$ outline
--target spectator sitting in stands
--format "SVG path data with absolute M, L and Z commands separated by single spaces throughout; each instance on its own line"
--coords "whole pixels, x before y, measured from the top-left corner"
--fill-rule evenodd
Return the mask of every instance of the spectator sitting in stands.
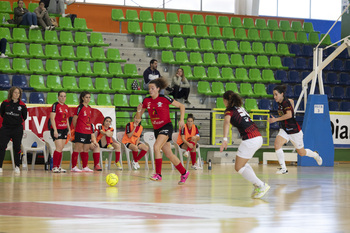
M 49 13 L 54 14 L 59 14 L 63 17 L 69 16 L 71 14 L 66 14 L 65 11 L 66 7 L 65 4 L 68 6 L 76 2 L 74 1 L 76 0 L 44 0 L 45 4 L 45 7 L 48 9 Z
M 188 101 L 188 97 L 190 92 L 190 85 L 187 79 L 185 78 L 183 69 L 182 68 L 178 68 L 176 75 L 172 78 L 171 86 L 172 90 L 173 91 L 169 94 L 173 95 L 174 99 L 176 100 L 184 97 L 186 105 L 191 103 Z
M 6 49 L 7 40 L 4 38 L 3 37 L 0 41 L 0 54 L 1 52 L 0 58 L 6 58 L 9 57 L 5 55 Z
M 38 28 L 37 22 L 37 18 L 36 14 L 28 11 L 28 9 L 24 8 L 23 7 L 23 2 L 24 1 L 20 0 L 18 2 L 18 8 L 17 6 L 14 10 L 14 20 L 17 25 L 30 25 L 30 29 L 34 29 Z
M 41 0 L 38 7 L 34 10 L 35 15 L 36 14 L 38 22 L 38 24 L 44 28 L 46 30 L 51 30 L 55 28 L 52 24 L 52 23 L 49 16 L 47 9 L 46 10 L 44 1 Z

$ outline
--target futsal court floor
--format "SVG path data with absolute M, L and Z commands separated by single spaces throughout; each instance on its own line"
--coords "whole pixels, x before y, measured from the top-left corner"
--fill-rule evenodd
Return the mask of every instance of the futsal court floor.
M 100 172 L 55 174 L 43 170 L 43 165 L 36 166 L 35 170 L 23 171 L 19 174 L 14 173 L 10 164 L 4 164 L 4 171 L 0 176 L 0 233 L 15 232 L 35 233 L 40 232 L 122 232 L 127 233 L 150 232 L 154 233 L 163 232 L 170 233 L 195 232 L 208 233 L 225 232 L 279 232 L 307 233 L 322 232 L 333 233 L 350 232 L 350 164 L 341 164 L 334 167 L 305 167 L 289 166 L 289 175 L 276 175 L 277 165 L 252 165 L 258 176 L 270 185 L 271 189 L 263 199 L 254 199 L 250 197 L 253 187 L 236 172 L 233 165 L 214 165 L 210 172 L 205 164 L 204 170 L 190 170 L 190 175 L 185 185 L 177 185 L 181 175 L 175 170 L 171 170 L 170 164 L 163 165 L 163 180 L 159 182 L 150 181 L 148 177 L 152 174 L 153 170 L 144 170 L 144 165 L 137 171 L 119 171 L 113 170 Z M 117 173 L 120 182 L 114 187 L 109 187 L 104 180 L 109 172 Z

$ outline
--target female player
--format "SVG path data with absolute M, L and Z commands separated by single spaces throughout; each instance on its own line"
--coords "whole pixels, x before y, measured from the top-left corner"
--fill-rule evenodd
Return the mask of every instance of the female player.
M 53 167 L 52 172 L 57 173 L 64 173 L 67 171 L 61 168 L 62 152 L 66 142 L 68 134 L 70 136 L 70 130 L 68 120 L 68 107 L 65 103 L 66 99 L 66 93 L 63 91 L 58 91 L 58 102 L 53 103 L 50 115 L 50 130 L 51 136 L 55 144 L 56 149 L 53 154 Z
M 120 143 L 113 139 L 113 134 L 114 130 L 111 126 L 110 128 L 112 121 L 112 118 L 108 116 L 106 117 L 105 117 L 103 122 L 101 126 L 97 129 L 98 132 L 96 140 L 101 148 L 105 148 L 114 149 L 116 158 L 115 159 L 115 164 L 117 168 L 117 170 L 122 170 L 122 167 L 119 161 L 120 159 L 121 148 Z
M 12 139 L 13 145 L 15 165 L 15 173 L 21 173 L 19 168 L 20 164 L 20 159 L 21 145 L 23 133 L 23 123 L 27 117 L 27 108 L 24 102 L 21 101 L 22 92 L 23 92 L 21 88 L 14 86 L 9 89 L 7 99 L 2 102 L 0 110 L 0 114 L 3 119 L 2 126 L 0 130 L 0 173 L 2 173 L 2 167 L 8 142 Z
M 223 100 L 226 107 L 225 114 L 223 130 L 224 136 L 222 144 L 220 148 L 220 152 L 227 148 L 228 139 L 227 138 L 229 131 L 230 124 L 236 127 L 240 133 L 242 141 L 238 149 L 236 158 L 235 163 L 235 170 L 255 186 L 252 195 L 253 198 L 260 198 L 264 196 L 270 188 L 270 186 L 259 179 L 252 168 L 247 162 L 251 159 L 256 151 L 262 146 L 263 140 L 261 135 L 257 127 L 250 117 L 246 110 L 242 107 L 243 103 L 242 98 L 238 94 L 231 91 L 226 91 L 223 96 Z
M 176 169 L 180 172 L 181 178 L 178 184 L 180 185 L 184 184 L 189 175 L 189 173 L 183 166 L 180 161 L 172 152 L 170 142 L 172 138 L 173 127 L 170 118 L 169 109 L 169 105 L 171 104 L 176 107 L 180 108 L 180 115 L 179 127 L 182 129 L 184 126 L 184 117 L 185 109 L 184 105 L 167 96 L 161 95 L 159 94 L 161 90 L 165 88 L 167 85 L 166 81 L 162 78 L 153 80 L 149 82 L 149 90 L 150 96 L 145 98 L 142 103 L 137 107 L 137 111 L 136 118 L 140 119 L 145 110 L 147 109 L 153 126 L 156 139 L 154 146 L 156 173 L 149 178 L 154 181 L 161 181 L 162 179 L 161 171 L 162 163 L 162 155 L 160 149 L 164 152 L 167 158 L 174 164 Z
M 74 127 L 75 131 L 75 136 L 74 143 L 75 141 L 74 150 L 72 156 L 72 172 L 90 172 L 94 171 L 88 167 L 88 152 L 90 148 L 93 149 L 94 167 L 96 171 L 102 171 L 101 167 L 98 165 L 100 157 L 99 149 L 99 145 L 96 141 L 94 130 L 91 123 L 91 107 L 88 105 L 90 101 L 91 97 L 90 93 L 87 91 L 83 91 L 80 95 L 79 99 L 80 105 L 76 108 L 75 113 L 73 117 L 72 123 Z M 77 167 L 77 163 L 79 152 L 82 160 L 83 169 L 81 170 Z
M 309 149 L 304 149 L 303 137 L 303 133 L 294 116 L 294 102 L 292 99 L 288 99 L 285 95 L 286 87 L 287 86 L 281 85 L 274 87 L 273 93 L 275 101 L 278 103 L 278 113 L 280 117 L 276 118 L 272 115 L 268 122 L 273 123 L 279 121 L 280 123 L 280 130 L 275 140 L 274 145 L 277 157 L 281 167 L 276 173 L 279 174 L 288 174 L 284 158 L 284 153 L 281 147 L 290 140 L 295 148 L 297 152 L 300 156 L 306 156 L 314 158 L 318 164 L 318 165 L 322 165 L 323 160 L 319 155 L 317 151 L 312 151 Z
M 200 167 L 200 166 L 196 164 L 196 153 L 197 143 L 200 139 L 199 132 L 197 127 L 194 123 L 194 119 L 193 114 L 188 114 L 187 118 L 187 122 L 184 127 L 180 130 L 177 140 L 177 144 L 183 149 L 187 151 L 184 154 L 185 157 L 188 157 L 189 153 L 190 152 L 192 164 L 192 168 L 196 170 L 201 168 Z

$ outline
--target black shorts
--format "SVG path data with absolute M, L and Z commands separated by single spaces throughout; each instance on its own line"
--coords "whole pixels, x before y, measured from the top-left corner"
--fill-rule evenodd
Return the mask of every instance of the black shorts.
M 158 135 L 163 134 L 161 135 L 165 135 L 169 137 L 167 141 L 168 142 L 172 141 L 173 126 L 172 123 L 169 123 L 167 124 L 162 127 L 158 129 L 155 129 L 154 132 L 156 140 L 158 136 Z
M 107 142 L 105 146 L 102 146 L 101 139 L 98 143 L 101 149 L 102 148 L 107 148 L 108 145 Z
M 91 144 L 91 134 L 84 134 L 76 132 L 75 133 L 75 138 L 74 142 L 76 143 Z
M 129 147 L 131 143 L 126 143 L 125 145 L 129 150 Z M 139 146 L 141 143 L 142 145 L 141 141 L 140 144 L 139 142 L 137 146 Z
M 50 134 L 53 140 L 54 141 L 60 139 L 66 140 L 67 138 L 68 132 L 68 128 L 64 129 L 57 129 L 58 134 L 58 138 L 55 138 L 54 135 L 54 130 L 52 127 L 50 130 Z

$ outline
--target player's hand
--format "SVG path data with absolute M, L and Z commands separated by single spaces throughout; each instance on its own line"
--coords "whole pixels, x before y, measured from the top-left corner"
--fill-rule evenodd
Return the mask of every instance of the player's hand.
M 188 145 L 189 148 L 193 149 L 194 145 L 190 143 Z
M 141 102 L 137 107 L 137 111 L 140 112 L 142 111 L 142 108 L 143 104 Z
M 180 120 L 178 124 L 179 124 L 179 128 L 182 129 L 185 125 L 184 120 Z
M 111 137 L 113 136 L 113 132 L 108 130 L 106 133 L 106 136 Z
M 276 119 L 272 114 L 270 118 L 269 117 L 269 122 L 270 124 L 276 122 Z
M 220 147 L 220 152 L 222 152 L 227 149 L 227 141 L 223 141 Z
M 97 148 L 99 146 L 97 142 L 93 142 L 93 144 L 92 142 L 93 148 Z
M 56 129 L 54 132 L 54 138 L 58 139 L 58 133 Z

